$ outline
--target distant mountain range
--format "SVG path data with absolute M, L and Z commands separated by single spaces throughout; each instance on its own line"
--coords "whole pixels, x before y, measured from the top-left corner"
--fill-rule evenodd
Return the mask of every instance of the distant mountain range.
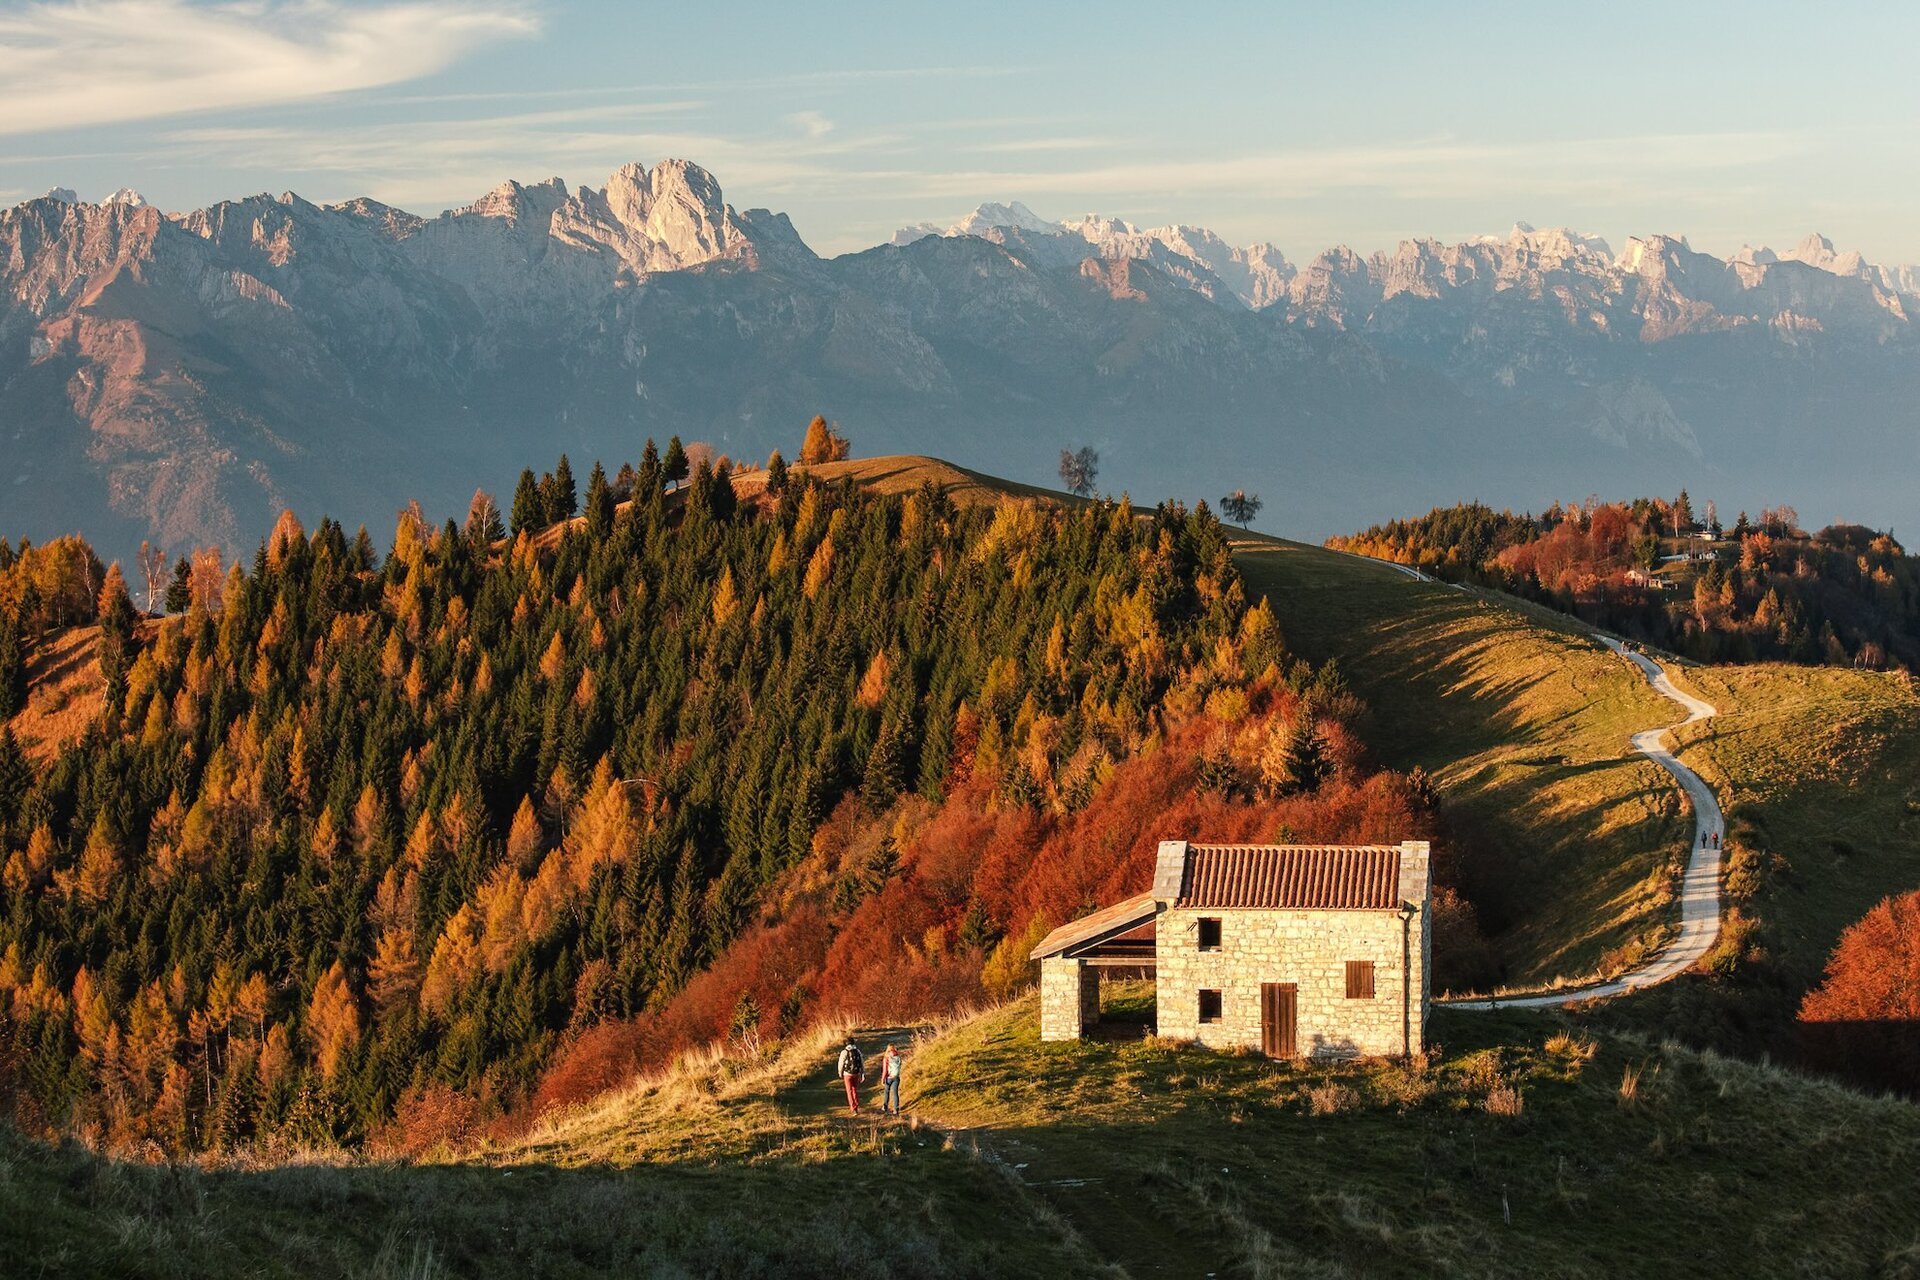
M 265 195 L 167 215 L 125 189 L 97 206 L 61 190 L 0 212 L 0 532 L 41 537 L 78 528 L 111 549 L 151 536 L 173 549 L 205 542 L 250 547 L 284 505 L 387 532 L 396 507 L 418 496 L 435 516 L 462 513 L 475 484 L 507 492 L 522 465 L 636 457 L 644 437 L 678 435 L 757 462 L 777 445 L 791 454 L 814 411 L 837 419 L 861 453 L 926 452 L 1044 482 L 1063 447 L 1091 444 L 1101 453 L 1100 488 L 1192 500 L 1242 486 L 1265 497 L 1264 527 L 1312 538 L 1459 498 L 1534 507 L 1591 493 L 1691 491 L 1734 508 L 1791 501 L 1806 519 L 1908 525 L 1920 511 L 1920 269 L 1873 265 L 1815 235 L 1787 253 L 1747 248 L 1722 261 L 1665 235 L 1631 239 L 1618 254 L 1596 236 L 1526 227 L 1456 245 L 1421 239 L 1366 258 L 1339 246 L 1296 266 L 1271 244 L 1236 248 L 1200 227 L 1141 229 L 1107 217 L 1049 223 L 1020 204 L 986 205 L 953 226 L 904 228 L 886 245 L 828 260 L 813 254 L 783 214 L 734 210 L 705 169 L 668 161 L 622 168 L 599 189 L 506 182 L 471 205 L 428 219 L 364 199 L 329 206 Z

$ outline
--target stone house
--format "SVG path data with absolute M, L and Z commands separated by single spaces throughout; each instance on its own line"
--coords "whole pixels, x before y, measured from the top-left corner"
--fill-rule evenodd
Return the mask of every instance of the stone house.
M 1430 851 L 1427 842 L 1361 846 L 1219 845 L 1166 841 L 1159 846 L 1153 888 L 1054 930 L 1030 954 L 1041 963 L 1041 1035 L 1044 1040 L 1079 1039 L 1099 1018 L 1101 973 L 1122 969 L 1153 972 L 1158 1034 L 1220 1048 L 1245 1047 L 1286 1058 L 1405 1055 L 1422 1052 L 1430 992 Z

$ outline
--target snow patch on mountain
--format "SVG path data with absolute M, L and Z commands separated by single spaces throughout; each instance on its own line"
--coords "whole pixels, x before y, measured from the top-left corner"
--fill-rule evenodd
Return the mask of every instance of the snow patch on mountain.
M 1230 245 L 1206 228 L 1180 225 L 1143 229 L 1123 220 L 1094 213 L 1061 221 L 1047 221 L 1020 202 L 982 204 L 968 215 L 946 226 L 923 222 L 896 230 L 888 243 L 902 247 L 930 237 L 972 236 L 998 243 L 1049 267 L 1070 267 L 1090 257 L 1114 261 L 1143 261 L 1213 300 L 1260 309 L 1284 300 L 1294 269 L 1275 246 L 1263 243 L 1244 247 Z

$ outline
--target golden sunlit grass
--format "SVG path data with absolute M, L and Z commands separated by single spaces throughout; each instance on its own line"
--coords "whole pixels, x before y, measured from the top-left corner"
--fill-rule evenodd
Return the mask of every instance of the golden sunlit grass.
M 1722 707 L 1722 715 L 1682 732 L 1687 760 L 1724 795 L 1730 829 L 1730 884 L 1754 893 L 1753 909 L 1765 925 L 1766 942 L 1797 983 L 1814 983 L 1841 931 L 1886 895 L 1920 887 L 1920 697 L 1910 676 L 1842 669 L 1759 665 L 1689 669 L 1686 681 L 1700 696 Z
M 27 755 L 40 765 L 50 764 L 63 746 L 79 737 L 104 708 L 104 687 L 95 657 L 98 626 L 68 628 L 48 635 L 37 644 L 28 670 L 29 694 L 26 706 L 9 723 Z

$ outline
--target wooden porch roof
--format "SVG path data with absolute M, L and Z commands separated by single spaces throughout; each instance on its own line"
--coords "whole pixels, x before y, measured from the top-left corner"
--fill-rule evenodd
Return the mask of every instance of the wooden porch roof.
M 1149 891 L 1108 906 L 1053 930 L 1030 952 L 1030 959 L 1037 960 L 1059 955 L 1069 950 L 1097 943 L 1130 931 L 1153 920 L 1157 905 L 1153 893 Z

